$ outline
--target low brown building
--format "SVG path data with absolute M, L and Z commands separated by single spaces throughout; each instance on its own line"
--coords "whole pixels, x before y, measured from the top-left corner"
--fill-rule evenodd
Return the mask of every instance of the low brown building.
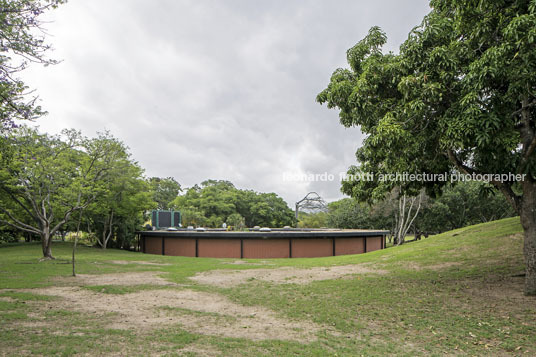
M 212 230 L 199 231 L 195 230 L 177 230 L 171 231 L 163 230 L 138 232 L 140 240 L 140 251 L 150 254 L 195 257 L 236 258 L 288 258 L 321 257 L 364 253 L 385 248 L 385 238 L 389 231 L 363 230 L 342 230 L 276 229 L 269 231 L 234 231 Z

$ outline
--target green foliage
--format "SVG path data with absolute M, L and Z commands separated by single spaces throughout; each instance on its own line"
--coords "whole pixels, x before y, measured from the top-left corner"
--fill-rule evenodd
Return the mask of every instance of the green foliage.
M 99 183 L 99 194 L 83 213 L 83 218 L 96 234 L 97 242 L 101 247 L 106 248 L 110 239 L 112 246 L 129 249 L 135 236 L 134 232 L 140 229 L 144 221 L 143 215 L 145 211 L 155 208 L 156 204 L 152 199 L 152 193 L 148 184 L 143 177 L 143 169 L 131 159 L 127 149 L 123 143 L 107 134 L 99 139 L 96 145 L 107 146 L 109 151 L 115 151 L 113 159 L 108 162 L 107 175 Z
M 0 132 L 16 128 L 15 119 L 34 119 L 44 114 L 40 106 L 36 104 L 36 96 L 28 100 L 28 88 L 21 79 L 16 77 L 17 73 L 24 70 L 30 62 L 47 65 L 56 63 L 56 61 L 45 58 L 45 54 L 51 47 L 44 42 L 45 33 L 42 28 L 43 22 L 40 18 L 44 12 L 61 4 L 65 0 L 28 0 L 22 1 L 0 0 L 0 35 L 1 39 L 0 56 Z
M 241 230 L 246 227 L 245 226 L 245 219 L 238 213 L 233 213 L 227 218 L 226 223 L 234 230 Z
M 12 132 L 7 138 L 10 148 L 10 159 L 0 170 L 0 190 L 2 197 L 0 203 L 1 221 L 16 228 L 37 234 L 44 234 L 46 229 L 51 235 L 68 220 L 73 212 L 89 202 L 94 194 L 95 182 L 103 173 L 103 169 L 96 158 L 102 153 L 83 151 L 88 148 L 89 142 L 76 131 L 63 131 L 63 137 L 37 133 L 35 129 L 23 127 Z
M 171 202 L 178 196 L 181 191 L 181 186 L 173 177 L 163 178 L 155 177 L 151 177 L 148 181 L 153 195 L 152 199 L 157 203 L 156 209 L 161 210 L 169 210 L 171 207 Z
M 172 207 L 180 210 L 183 216 L 183 225 L 206 225 L 210 227 L 221 227 L 225 221 L 229 225 L 228 219 L 236 213 L 244 218 L 245 226 L 251 227 L 257 225 L 271 227 L 280 227 L 293 224 L 294 218 L 293 213 L 284 200 L 273 193 L 259 193 L 249 190 L 238 190 L 230 181 L 207 180 L 186 190 L 184 194 L 177 197 L 172 203 Z
M 430 200 L 425 204 L 417 221 L 418 228 L 422 231 L 433 232 L 442 232 L 475 224 L 482 223 L 516 215 L 516 213 L 503 196 L 499 194 L 496 190 L 487 191 L 488 185 L 479 182 L 471 181 L 472 182 L 459 183 L 453 186 L 447 186 L 440 197 L 434 200 Z
M 366 204 L 357 202 L 356 200 L 350 198 L 346 198 L 341 200 L 333 202 L 328 205 L 329 211 L 327 221 L 329 226 L 336 228 L 352 228 L 357 229 L 378 228 L 370 226 L 370 209 Z
M 436 198 L 425 196 L 419 213 L 410 232 L 417 230 L 423 232 L 442 232 L 475 224 L 487 222 L 517 215 L 504 197 L 487 184 L 475 181 L 467 181 L 444 187 L 442 195 Z M 398 196 L 395 191 L 380 200 L 369 204 L 350 198 L 345 198 L 328 204 L 328 213 L 323 212 L 312 214 L 300 213 L 299 227 L 308 228 L 317 228 L 324 227 L 346 229 L 377 229 L 392 230 L 395 224 L 396 216 L 398 212 Z
M 1 227 L 0 230 L 0 244 L 3 243 L 12 243 L 19 242 L 21 239 L 21 233 L 18 231 L 14 229 L 10 229 L 9 227 Z
M 184 206 L 180 209 L 182 220 L 182 225 L 185 227 L 191 226 L 195 227 L 199 227 L 206 226 L 207 219 L 202 211 L 195 207 L 189 206 Z
M 379 174 L 411 173 L 480 175 L 485 174 L 518 174 L 517 178 L 489 180 L 506 198 L 519 215 L 525 232 L 526 295 L 536 295 L 536 177 L 536 4 L 533 0 L 487 1 L 431 0 L 432 10 L 418 27 L 414 28 L 400 48 L 400 54 L 382 53 L 381 48 L 385 43 L 385 34 L 377 27 L 372 28 L 367 36 L 347 52 L 350 69 L 338 69 L 333 74 L 327 88 L 317 95 L 317 101 L 327 104 L 329 108 L 339 108 L 341 123 L 346 126 L 359 126 L 367 137 L 356 153 L 360 166 L 350 167 L 349 174 L 372 173 L 376 180 L 348 180 L 343 183 L 343 191 L 350 196 L 369 201 L 377 200 L 398 186 L 403 194 L 416 195 L 423 187 L 431 197 L 440 194 L 447 180 L 382 181 Z
M 536 97 L 536 53 L 534 49 L 536 38 L 536 15 L 533 3 L 521 0 L 506 3 L 502 1 L 490 2 L 432 1 L 432 10 L 401 46 L 399 54 L 382 53 L 381 48 L 386 42 L 385 34 L 377 27 L 373 27 L 365 38 L 348 51 L 348 63 L 351 69 L 336 69 L 328 86 L 316 98 L 330 108 L 338 108 L 341 122 L 345 127 L 358 126 L 367 136 L 356 154 L 360 166 L 350 167 L 349 173 L 369 172 L 376 175 L 401 172 L 441 174 L 456 171 L 471 173 L 527 173 L 536 178 L 534 120 Z M 343 192 L 363 200 L 377 200 L 400 184 L 404 192 L 415 193 L 424 186 L 431 195 L 439 194 L 445 182 L 394 182 L 369 181 L 348 181 L 343 184 Z M 519 197 L 515 192 L 515 182 L 493 182 L 494 185 L 510 199 L 517 210 Z
M 298 215 L 299 220 L 298 221 L 298 228 L 319 228 L 328 227 L 328 213 L 320 211 L 322 212 L 309 213 L 307 212 L 299 212 Z
M 43 246 L 43 255 L 50 257 L 51 238 L 57 232 L 68 229 L 76 230 L 76 225 L 71 221 L 73 217 L 79 218 L 80 213 L 86 211 L 92 218 L 112 214 L 125 218 L 124 222 L 131 222 L 134 217 L 140 217 L 142 210 L 153 207 L 148 187 L 141 177 L 142 171 L 138 166 L 130 161 L 124 145 L 108 133 L 100 134 L 97 138 L 87 139 L 75 130 L 64 130 L 62 136 L 53 136 L 39 133 L 36 129 L 23 127 L 10 132 L 7 138 L 10 149 L 10 159 L 0 169 L 0 222 L 18 230 L 40 235 Z M 123 228 L 124 233 L 133 236 L 133 229 Z

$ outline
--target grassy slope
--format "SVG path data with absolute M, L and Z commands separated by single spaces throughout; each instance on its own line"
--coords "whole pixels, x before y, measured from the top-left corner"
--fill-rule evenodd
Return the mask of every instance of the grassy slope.
M 215 269 L 246 269 L 260 266 L 231 265 L 224 259 L 212 259 L 158 256 L 112 250 L 102 251 L 91 248 L 79 248 L 78 273 L 94 274 L 127 271 L 162 271 L 168 280 L 189 284 L 189 288 L 221 293 L 242 304 L 266 306 L 284 316 L 333 326 L 342 333 L 340 337 L 321 335 L 318 341 L 305 344 L 277 341 L 254 341 L 191 334 L 177 327 L 150 332 L 140 336 L 132 332 L 107 329 L 94 317 L 65 310 L 52 310 L 46 313 L 55 328 L 44 328 L 35 322 L 30 300 L 45 299 L 37 295 L 10 290 L 52 285 L 52 278 L 71 274 L 69 260 L 71 245 L 56 243 L 52 250 L 59 260 L 37 263 L 41 246 L 33 244 L 0 248 L 0 290 L 0 309 L 0 353 L 27 354 L 125 353 L 145 355 L 150 351 L 173 355 L 180 349 L 192 344 L 205 346 L 228 355 L 385 355 L 499 354 L 536 355 L 536 299 L 521 296 L 523 278 L 514 276 L 523 272 L 522 237 L 518 217 L 451 231 L 414 243 L 361 255 L 306 259 L 288 259 L 270 260 L 267 267 L 290 266 L 309 267 L 364 263 L 389 271 L 386 275 L 361 275 L 353 278 L 320 281 L 305 285 L 288 284 L 278 285 L 254 280 L 239 287 L 224 289 L 193 284 L 188 278 L 197 272 Z M 108 264 L 109 260 L 143 260 L 173 264 L 168 266 L 126 265 Z M 114 286 L 94 289 L 110 293 L 125 293 L 144 288 Z

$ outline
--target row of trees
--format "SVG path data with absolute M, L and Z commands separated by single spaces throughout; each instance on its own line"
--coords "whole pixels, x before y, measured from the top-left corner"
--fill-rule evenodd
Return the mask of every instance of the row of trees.
M 423 193 L 414 197 L 406 197 L 406 202 L 404 206 L 404 197 L 399 190 L 393 190 L 383 199 L 371 204 L 360 202 L 352 198 L 346 198 L 328 204 L 328 211 L 311 214 L 300 213 L 299 227 L 317 228 L 321 227 L 344 228 L 381 229 L 390 230 L 398 244 L 403 243 L 406 234 L 400 234 L 400 228 L 404 226 L 404 233 L 410 232 L 437 233 L 470 225 L 508 217 L 515 216 L 516 212 L 508 203 L 504 197 L 484 183 L 476 181 L 460 182 L 453 186 L 446 186 L 441 196 L 433 198 Z M 400 225 L 401 217 L 405 217 L 406 224 Z M 413 207 L 410 200 L 414 200 Z
M 181 185 L 173 178 L 144 177 L 142 168 L 131 157 L 126 146 L 107 132 L 100 134 L 95 138 L 88 138 L 73 130 L 64 130 L 61 135 L 42 134 L 36 129 L 23 126 L 12 130 L 0 139 L 1 148 L 0 155 L 0 237 L 17 237 L 19 231 L 40 239 L 44 258 L 52 258 L 51 244 L 53 236 L 81 230 L 86 232 L 92 241 L 101 248 L 112 247 L 129 249 L 133 246 L 135 231 L 141 229 L 148 219 L 148 212 L 152 209 L 179 209 L 183 215 L 183 224 L 199 226 L 220 227 L 224 222 L 238 229 L 255 225 L 277 227 L 294 224 L 293 213 L 284 200 L 273 193 L 262 193 L 238 189 L 228 181 L 209 180 L 188 189 L 182 195 Z
M 181 211 L 183 225 L 215 227 L 221 227 L 223 223 L 237 228 L 259 226 L 276 227 L 291 226 L 294 222 L 294 214 L 285 201 L 274 193 L 260 193 L 250 190 L 237 189 L 231 182 L 218 180 L 207 180 L 186 190 L 184 194 L 179 196 L 171 203 L 172 207 Z

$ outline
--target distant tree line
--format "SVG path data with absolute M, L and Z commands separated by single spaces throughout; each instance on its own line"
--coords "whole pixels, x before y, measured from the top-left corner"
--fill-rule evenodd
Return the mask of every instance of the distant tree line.
M 430 234 L 442 232 L 470 225 L 508 217 L 515 216 L 516 213 L 501 194 L 483 182 L 473 181 L 468 181 L 445 187 L 441 196 L 434 198 L 423 194 L 420 209 L 410 228 L 409 233 L 419 232 L 423 234 Z M 299 222 L 300 227 L 318 228 L 323 227 L 354 229 L 385 229 L 395 233 L 397 215 L 400 215 L 399 193 L 394 191 L 384 199 L 368 204 L 349 197 L 328 204 L 328 212 L 308 213 L 300 213 Z
M 219 180 L 207 180 L 186 190 L 184 194 L 175 198 L 170 206 L 181 211 L 183 226 L 190 226 L 221 227 L 224 223 L 236 229 L 258 226 L 275 227 L 282 227 L 294 224 L 294 213 L 283 199 L 274 193 L 260 193 L 250 190 L 237 189 L 231 182 Z

